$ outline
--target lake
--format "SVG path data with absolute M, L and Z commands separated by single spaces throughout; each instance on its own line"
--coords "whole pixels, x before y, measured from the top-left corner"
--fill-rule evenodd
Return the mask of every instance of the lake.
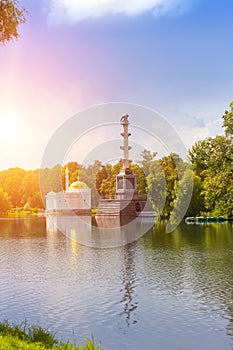
M 164 350 L 216 350 L 233 348 L 233 228 L 230 222 L 219 224 L 190 225 L 182 224 L 172 233 L 165 233 L 165 223 L 157 223 L 149 229 L 145 235 L 126 245 L 100 248 L 91 244 L 87 246 L 80 244 L 85 235 L 92 235 L 80 225 L 81 238 L 76 239 L 77 232 L 68 227 L 68 234 L 61 233 L 43 217 L 36 219 L 0 219 L 0 318 L 15 322 L 21 322 L 26 319 L 28 324 L 38 324 L 55 332 L 57 338 L 79 343 L 85 338 L 94 335 L 96 341 L 101 340 L 105 350 L 139 350 L 143 349 Z

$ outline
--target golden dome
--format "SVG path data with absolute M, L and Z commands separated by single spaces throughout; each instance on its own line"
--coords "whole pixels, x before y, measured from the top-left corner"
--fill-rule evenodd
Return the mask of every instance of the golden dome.
M 89 188 L 84 182 L 80 181 L 76 181 L 72 183 L 69 187 L 69 191 L 83 189 L 89 189 Z

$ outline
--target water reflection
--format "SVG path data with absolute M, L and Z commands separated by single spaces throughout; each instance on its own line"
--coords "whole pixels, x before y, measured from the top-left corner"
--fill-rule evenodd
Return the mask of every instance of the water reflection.
M 47 221 L 47 233 L 45 219 L 0 220 L 0 278 L 1 282 L 0 295 L 0 317 L 19 322 L 26 318 L 30 324 L 38 322 L 43 326 L 49 328 L 65 340 L 72 339 L 71 331 L 74 327 L 78 340 L 94 334 L 97 340 L 101 339 L 105 348 L 113 350 L 138 350 L 144 347 L 165 350 L 169 349 L 178 350 L 207 350 L 232 349 L 233 332 L 233 231 L 230 223 L 195 226 L 181 225 L 171 234 L 165 234 L 166 223 L 158 223 L 137 241 L 117 248 L 98 249 L 78 244 L 75 236 L 80 229 L 90 240 L 97 239 L 93 233 L 93 221 L 87 218 L 78 223 L 74 218 L 56 218 L 58 225 Z M 57 227 L 62 225 L 67 234 L 61 234 Z
M 132 324 L 136 324 L 138 320 L 134 317 L 134 313 L 138 306 L 138 301 L 135 301 L 136 297 L 136 291 L 135 293 L 136 285 L 136 276 L 134 256 L 135 252 L 135 248 L 136 242 L 129 244 L 124 247 L 123 256 L 122 279 L 123 289 L 120 290 L 124 293 L 122 300 L 123 305 L 124 303 L 124 313 L 126 317 L 126 323 L 128 328 Z
M 59 231 L 69 238 L 83 245 L 96 248 L 110 248 L 123 246 L 132 242 L 143 236 L 154 224 L 154 218 L 149 218 L 139 217 L 133 220 L 131 218 L 115 216 L 109 216 L 105 218 L 100 217 L 99 219 L 92 218 L 91 216 L 78 216 L 74 215 L 64 216 L 52 216 L 47 216 L 47 231 Z
M 152 220 L 146 222 L 144 218 L 139 218 L 133 221 L 126 217 L 120 218 L 115 216 L 113 217 L 109 216 L 107 219 L 101 218 L 97 221 L 93 218 L 89 216 L 79 216 L 73 215 L 71 216 L 48 216 L 46 222 L 46 228 L 49 235 L 60 232 L 61 233 L 71 240 L 71 247 L 74 251 L 78 249 L 78 246 L 73 245 L 72 242 L 77 242 L 89 246 L 94 246 L 100 248 L 108 248 L 114 245 L 124 245 L 120 251 L 120 258 L 119 265 L 122 275 L 122 281 L 121 283 L 123 287 L 120 291 L 123 295 L 121 302 L 123 304 L 124 308 L 120 315 L 125 315 L 127 328 L 132 324 L 136 324 L 137 322 L 136 318 L 131 320 L 133 312 L 137 309 L 138 303 L 135 299 L 135 289 L 136 273 L 134 267 L 135 265 L 134 258 L 136 243 L 124 244 L 128 240 L 127 235 L 130 235 L 132 229 L 134 235 L 136 231 L 144 230 L 151 227 Z M 74 265 L 81 265 L 81 260 L 80 262 L 76 260 Z M 96 264 L 96 259 L 99 260 L 98 255 L 95 255 L 94 264 Z M 110 251 L 111 259 L 114 251 Z M 93 271 L 94 267 L 90 265 Z M 99 266 L 101 266 L 100 260 L 99 262 Z M 106 261 L 106 256 L 103 260 Z M 91 259 L 91 264 L 94 262 Z M 125 227 L 130 224 L 127 228 Z M 90 257 L 88 259 L 90 262 Z
M 25 238 L 46 237 L 45 224 L 44 218 L 0 218 L 0 239 L 5 239 L 15 237 L 18 239 L 23 238 Z
M 228 336 L 233 336 L 233 245 L 233 232 L 231 223 L 226 222 L 221 224 L 213 224 L 198 226 L 187 226 L 184 224 L 180 225 L 172 234 L 164 235 L 164 227 L 165 223 L 158 223 L 148 234 L 143 242 L 146 249 L 153 250 L 154 254 L 150 255 L 150 260 L 145 265 L 147 270 L 146 273 L 147 278 L 153 275 L 157 275 L 162 271 L 159 281 L 153 281 L 157 284 L 155 288 L 165 295 L 173 295 L 183 299 L 186 304 L 195 312 L 206 314 L 213 318 L 219 315 L 225 320 L 227 319 L 226 332 Z

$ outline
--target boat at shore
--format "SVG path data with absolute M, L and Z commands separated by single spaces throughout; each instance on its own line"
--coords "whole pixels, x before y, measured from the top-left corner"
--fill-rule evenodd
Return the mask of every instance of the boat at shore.
M 214 217 L 213 216 L 209 216 L 203 217 L 205 216 L 201 216 L 197 217 L 186 217 L 185 219 L 185 223 L 188 224 L 196 224 L 213 223 L 221 223 L 227 220 L 229 219 L 227 219 L 222 216 L 218 216 Z

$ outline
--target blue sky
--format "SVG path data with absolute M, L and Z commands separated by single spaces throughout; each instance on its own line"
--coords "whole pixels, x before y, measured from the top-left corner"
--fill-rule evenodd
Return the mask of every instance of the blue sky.
M 17 166 L 28 169 L 39 167 L 45 147 L 53 133 L 62 123 L 81 110 L 100 103 L 117 102 L 126 102 L 138 104 L 154 109 L 164 115 L 171 125 L 175 127 L 186 146 L 190 147 L 197 140 L 221 133 L 221 116 L 233 98 L 233 48 L 231 44 L 233 33 L 232 15 L 233 11 L 233 2 L 229 0 L 136 0 L 89 0 L 83 1 L 61 0 L 23 1 L 20 2 L 28 9 L 27 22 L 20 30 L 21 36 L 19 40 L 4 47 L 0 47 L 0 115 L 2 126 L 2 135 L 0 143 L 1 160 L 0 169 Z

